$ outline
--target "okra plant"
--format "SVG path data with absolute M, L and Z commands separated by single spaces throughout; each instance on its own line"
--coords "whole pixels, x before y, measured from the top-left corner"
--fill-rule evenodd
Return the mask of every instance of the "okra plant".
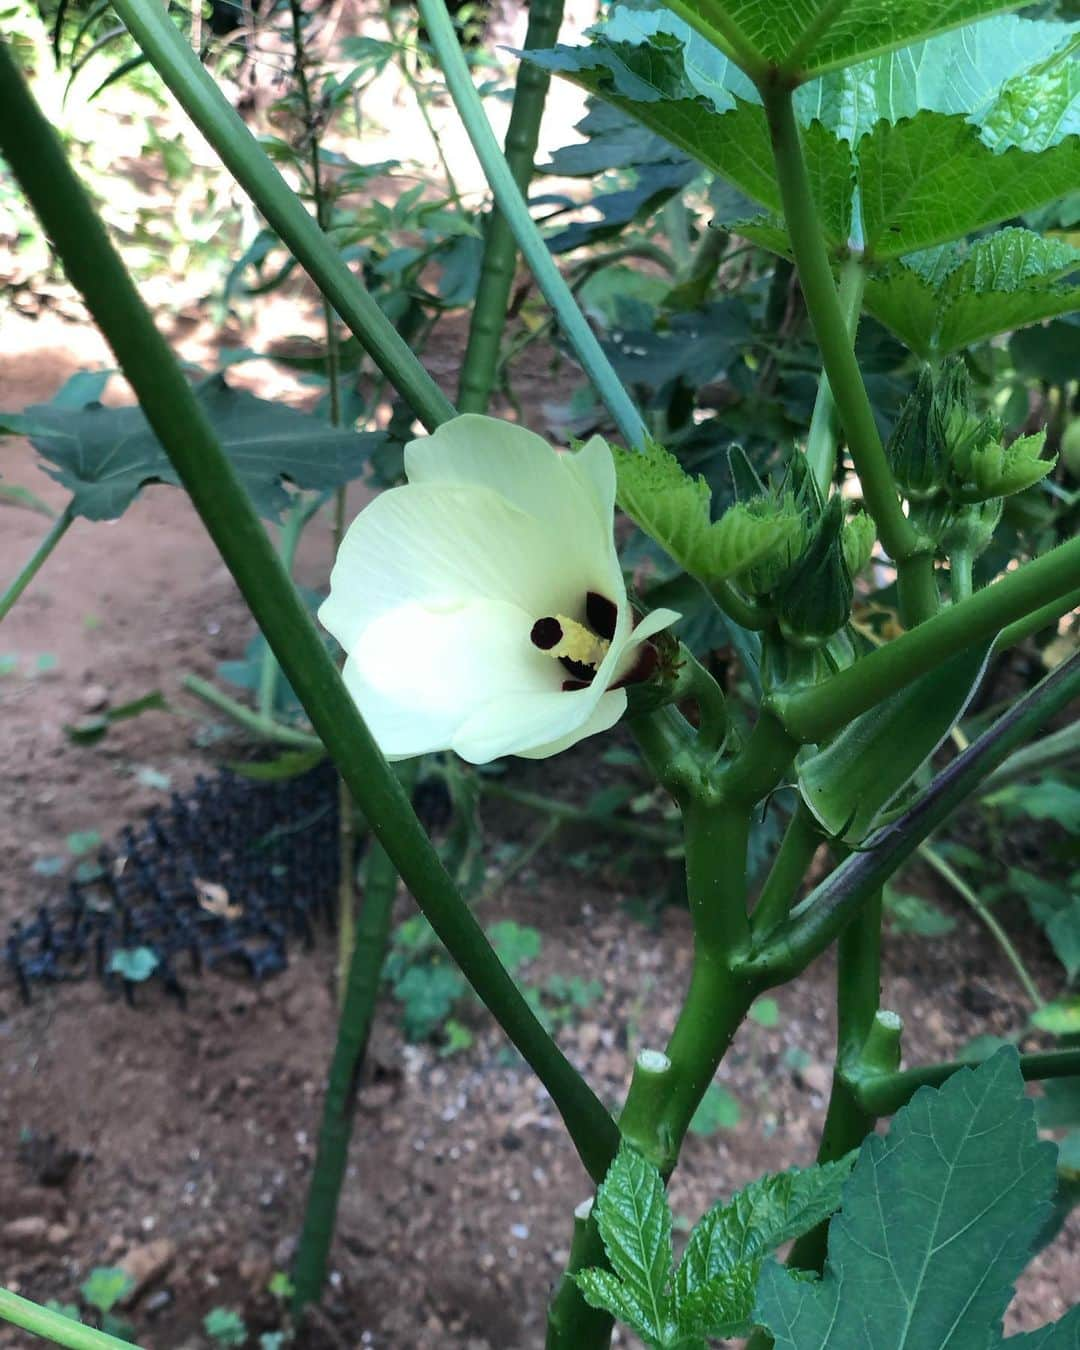
M 422 426 L 404 448 L 404 482 L 375 498 L 344 533 L 318 618 L 345 653 L 341 672 L 261 524 L 216 394 L 193 389 L 160 336 L 8 51 L 0 49 L 0 149 L 141 402 L 143 460 L 126 466 L 138 482 L 171 476 L 186 488 L 307 715 L 374 836 L 295 1286 L 298 1309 L 319 1294 L 343 1172 L 357 1062 L 368 1029 L 398 874 L 473 989 L 551 1095 L 585 1174 L 566 1271 L 549 1299 L 548 1350 L 606 1347 L 616 1317 L 652 1347 L 694 1347 L 741 1336 L 798 1350 L 998 1345 L 1011 1286 L 1047 1225 L 1054 1184 L 1054 1145 L 1039 1141 L 1022 1081 L 1080 1079 L 1076 1045 L 1022 1056 L 1006 1049 L 974 1069 L 946 1063 L 901 1068 L 901 1018 L 880 1006 L 882 889 L 902 864 L 1015 754 L 1080 693 L 1080 656 L 1067 657 L 953 753 L 942 753 L 994 655 L 1053 628 L 1080 600 L 1080 540 L 1070 539 L 1034 558 L 981 568 L 1010 497 L 1038 486 L 1055 467 L 1041 430 L 1013 436 L 971 383 L 971 345 L 1076 309 L 1080 249 L 1019 222 L 1080 182 L 1080 23 L 1007 14 L 1000 0 L 677 0 L 667 7 L 614 6 L 581 47 L 557 47 L 558 3 L 533 5 L 505 154 L 495 140 L 442 0 L 418 0 L 432 53 L 494 193 L 456 411 L 237 116 L 157 0 L 114 0 L 114 8 L 148 61 Z M 524 203 L 549 75 L 569 77 L 738 191 L 746 211 L 713 227 L 792 263 L 822 361 L 815 405 L 791 453 L 766 473 L 735 443 L 728 448 L 726 506 L 646 424 L 582 313 Z M 479 765 L 507 755 L 546 759 L 580 743 L 593 750 L 622 722 L 681 815 L 694 946 L 692 975 L 668 1045 L 639 1047 L 625 1100 L 613 1115 L 563 1054 L 499 958 L 411 809 L 409 760 L 440 751 Z M 695 1112 L 755 998 L 791 980 L 835 944 L 839 1043 L 817 1161 L 754 1182 L 697 1223 L 676 1265 L 664 1190 Z M 487 417 L 518 252 L 608 417 L 592 438 L 561 451 L 522 426 Z M 723 616 L 754 700 L 748 719 L 674 631 L 681 615 L 629 587 L 616 545 L 619 508 Z M 909 351 L 913 389 L 883 436 L 854 347 L 862 313 L 887 326 Z M 797 802 L 757 893 L 748 886 L 747 843 L 766 803 L 785 786 Z M 869 566 L 895 574 L 895 620 L 885 635 L 851 622 L 856 589 Z M 6 1294 L 0 1314 L 68 1345 L 105 1344 L 101 1335 Z M 83 511 L 108 476 L 89 458 L 55 446 Z M 1076 1345 L 1077 1310 L 1016 1342 L 1019 1349 Z M 703 296 L 723 252 L 707 234 L 686 275 Z M 303 483 L 304 431 L 299 428 L 280 475 Z M 829 868 L 809 886 L 811 863 L 825 852 Z M 786 1272 L 771 1253 L 794 1238 Z

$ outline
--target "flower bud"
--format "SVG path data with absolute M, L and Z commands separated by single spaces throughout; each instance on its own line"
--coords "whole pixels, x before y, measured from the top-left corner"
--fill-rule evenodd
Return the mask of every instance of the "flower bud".
M 887 443 L 886 452 L 895 479 L 905 496 L 916 501 L 933 495 L 944 486 L 947 476 L 947 467 L 940 440 L 940 409 L 935 413 L 934 384 L 929 368 L 924 367 L 920 373 L 916 387 L 904 405 Z
M 781 631 L 787 640 L 798 646 L 817 647 L 822 645 L 848 621 L 854 592 L 846 561 L 842 542 L 843 504 L 838 494 L 830 499 L 812 533 L 807 547 L 783 580 L 776 594 L 776 609 Z
M 1040 457 L 1047 436 L 1044 430 L 1035 434 L 1019 438 L 1006 447 L 997 439 L 990 440 L 971 453 L 960 494 L 962 500 L 977 501 L 1008 496 L 1022 491 L 1040 481 L 1055 466 L 1056 458 L 1045 460 Z
M 849 575 L 853 578 L 859 574 L 870 560 L 877 535 L 876 526 L 871 516 L 866 511 L 859 511 L 848 518 L 844 523 L 842 537 L 843 554 Z

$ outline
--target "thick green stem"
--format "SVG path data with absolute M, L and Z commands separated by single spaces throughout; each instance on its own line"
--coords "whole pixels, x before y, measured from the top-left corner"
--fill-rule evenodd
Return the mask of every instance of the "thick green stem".
M 566 1270 L 561 1277 L 549 1306 L 545 1350 L 606 1350 L 610 1343 L 613 1322 L 609 1314 L 591 1307 L 585 1301 L 572 1277 L 578 1271 L 607 1265 L 606 1253 L 596 1224 L 591 1214 L 591 1202 L 586 1202 L 575 1211 L 573 1236 Z
M 1034 1008 L 1042 1007 L 1045 1002 L 1037 985 L 1008 935 L 991 911 L 986 907 L 972 887 L 928 844 L 924 843 L 918 849 L 919 854 L 961 897 L 988 930 L 1013 968 Z
M 30 95 L 6 47 L 0 45 L 0 149 L 45 228 L 68 275 L 109 342 L 148 419 L 320 737 L 332 755 L 364 815 L 435 930 L 471 984 L 551 1094 L 588 1172 L 597 1180 L 603 1175 L 617 1142 L 617 1127 L 600 1101 L 560 1051 L 527 1004 L 448 875 L 404 793 L 345 688 L 338 671 L 181 370 L 152 321 L 63 154 L 59 142 Z
M 0 1288 L 0 1319 L 43 1338 L 55 1345 L 71 1350 L 139 1350 L 130 1342 L 119 1339 L 17 1295 L 6 1289 Z
M 752 914 L 752 930 L 756 940 L 763 940 L 790 912 L 811 861 L 823 837 L 820 826 L 800 796 L 797 801 L 780 846 Z
M 573 297 L 533 219 L 496 140 L 475 87 L 444 0 L 419 0 L 419 7 L 451 95 L 500 210 L 550 307 L 554 310 L 569 343 L 628 444 L 638 448 L 644 445 L 645 429 L 640 414 L 615 373 L 600 344 Z
M 973 559 L 970 551 L 956 549 L 949 555 L 949 573 L 951 598 L 954 604 L 959 603 L 969 598 L 973 593 Z
M 868 1074 L 854 1086 L 862 1107 L 877 1117 L 893 1114 L 906 1104 L 921 1086 L 938 1087 L 959 1069 L 975 1067 L 975 1062 L 955 1061 L 918 1067 L 886 1074 Z M 1020 1055 L 1020 1068 L 1025 1081 L 1039 1081 L 1080 1075 L 1080 1048 Z
M 346 978 L 335 1045 L 329 1071 L 315 1161 L 308 1192 L 304 1219 L 293 1274 L 294 1285 L 293 1314 L 298 1316 L 308 1303 L 318 1301 L 324 1287 L 341 1188 L 344 1178 L 366 1048 L 376 1009 L 398 881 L 397 870 L 383 848 L 372 840 L 366 861 L 363 898 Z M 416 761 L 405 765 L 398 774 L 407 792 L 416 778 Z
M 794 108 L 792 87 L 765 80 L 759 83 L 769 125 L 778 182 L 787 228 L 806 305 L 822 354 L 823 365 L 869 511 L 875 519 L 883 545 L 896 564 L 902 617 L 908 626 L 934 612 L 937 606 L 936 591 L 932 591 L 933 559 L 905 515 L 873 415 L 872 408 L 850 340 L 847 319 L 834 282 L 826 245 L 813 200 Z
M 157 0 L 116 0 L 116 11 L 169 89 L 231 173 L 334 306 L 339 315 L 429 430 L 455 414 L 452 406 L 383 313 L 377 303 L 352 272 L 263 151 Z
M 761 801 L 775 789 L 792 764 L 798 745 L 781 721 L 767 708 L 763 708 L 746 744 L 718 777 L 716 786 L 725 799 L 751 805 Z
M 919 539 L 903 512 L 850 339 L 847 321 L 839 300 L 809 182 L 790 88 L 762 83 L 761 92 L 769 124 L 778 181 L 788 231 L 807 308 L 821 350 L 823 363 L 868 507 L 874 517 L 885 548 L 898 563 L 919 551 Z
M 486 221 L 483 259 L 458 391 L 458 405 L 462 412 L 486 413 L 495 381 L 501 343 L 516 264 L 517 248 L 512 228 L 497 206 L 493 206 Z M 505 144 L 505 161 L 521 195 L 526 199 L 533 172 L 539 132 L 549 84 L 549 74 L 530 62 L 522 62 L 518 67 L 513 104 Z M 563 15 L 563 0 L 531 0 L 524 47 L 529 50 L 553 47 L 556 42 Z
M 750 809 L 744 805 L 691 800 L 684 805 L 687 887 L 694 930 L 694 960 L 689 988 L 666 1051 L 671 1066 L 663 1096 L 655 1095 L 648 1111 L 641 1109 L 633 1083 L 622 1114 L 634 1122 L 639 1135 L 650 1134 L 660 1155 L 654 1159 L 665 1174 L 674 1168 L 686 1130 L 734 1035 L 759 989 L 754 981 L 731 971 L 739 952 L 745 950 L 750 937 L 746 908 L 746 859 Z M 644 1085 L 636 1080 L 637 1092 L 644 1092 Z
M 23 593 L 62 538 L 74 520 L 74 515 L 70 503 L 56 520 L 37 548 L 32 556 L 0 597 L 0 622 L 5 617 Z
M 998 645 L 1003 646 L 1024 636 L 1023 627 L 1006 628 L 1043 606 L 1043 620 L 1054 599 L 1074 591 L 1080 574 L 1080 535 L 1006 575 L 959 604 L 951 606 L 822 683 L 776 701 L 778 713 L 792 735 L 807 743 L 826 739 L 853 719 L 965 648 L 1005 630 Z
M 844 862 L 804 900 L 743 965 L 746 971 L 775 985 L 793 977 L 832 942 L 873 894 L 958 806 L 977 791 L 980 783 L 1018 746 L 1080 693 L 1080 655 L 1073 655 L 1016 702 L 1011 709 L 939 773 L 915 804 L 874 836 L 867 846 Z
M 836 470 L 836 453 L 840 428 L 839 416 L 827 374 L 823 369 L 820 377 L 806 445 L 806 457 L 815 479 L 823 494 L 827 494 Z M 860 258 L 853 257 L 844 264 L 840 276 L 839 303 L 849 341 L 853 347 L 857 331 L 867 271 Z

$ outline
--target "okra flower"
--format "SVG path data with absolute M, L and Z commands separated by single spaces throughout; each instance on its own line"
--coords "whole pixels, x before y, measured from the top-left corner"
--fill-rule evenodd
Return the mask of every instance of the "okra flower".
M 557 453 L 540 437 L 518 426 L 476 415 L 463 415 L 405 447 L 406 485 L 382 493 L 355 518 L 342 543 L 319 618 L 345 649 L 345 683 L 385 754 L 393 760 L 448 749 L 477 764 L 508 754 L 544 758 L 614 725 L 627 707 L 625 685 L 650 673 L 657 655 L 647 640 L 680 617 L 671 610 L 656 610 L 635 625 L 613 541 L 615 470 L 609 445 L 596 436 L 576 453 Z

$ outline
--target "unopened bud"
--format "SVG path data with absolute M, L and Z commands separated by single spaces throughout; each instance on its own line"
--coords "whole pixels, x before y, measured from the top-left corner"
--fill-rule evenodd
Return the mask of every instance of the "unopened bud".
M 929 368 L 925 367 L 920 373 L 916 387 L 904 405 L 887 443 L 886 451 L 895 479 L 905 496 L 916 501 L 933 495 L 944 486 L 948 474 L 940 440 L 940 413 L 935 412 L 934 385 Z
M 787 640 L 798 646 L 815 647 L 822 645 L 847 622 L 850 615 L 853 593 L 852 581 L 845 561 L 842 541 L 843 505 L 841 498 L 837 495 L 830 499 L 814 529 L 806 548 L 784 579 L 776 594 L 776 609 L 781 631 Z
M 859 574 L 870 560 L 877 535 L 875 523 L 868 513 L 860 511 L 848 518 L 844 523 L 842 537 L 843 554 L 849 575 L 852 579 Z

